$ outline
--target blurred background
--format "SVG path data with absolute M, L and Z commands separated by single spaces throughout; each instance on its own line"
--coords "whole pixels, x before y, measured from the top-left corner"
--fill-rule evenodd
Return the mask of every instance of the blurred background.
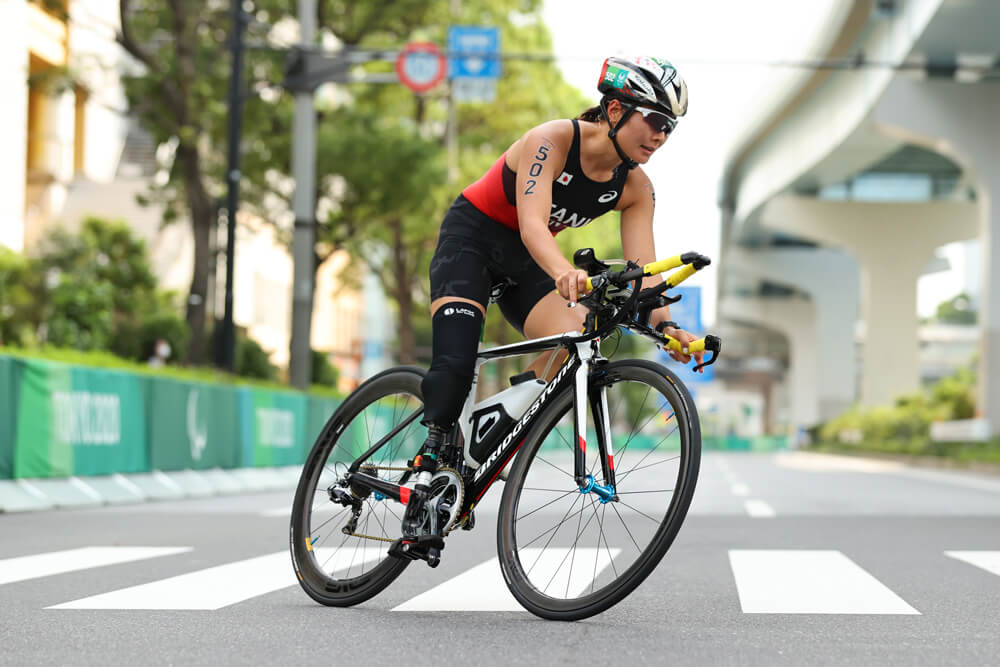
M 690 331 L 721 335 L 725 353 L 703 378 L 623 336 L 615 352 L 654 356 L 672 367 L 696 395 L 708 447 L 762 449 L 805 446 L 1000 460 L 1000 272 L 1000 211 L 991 202 L 1000 188 L 1000 71 L 997 39 L 1000 5 L 992 0 L 772 0 L 767 3 L 544 0 L 260 0 L 200 2 L 153 0 L 6 0 L 0 4 L 0 79 L 6 98 L 0 109 L 5 139 L 0 166 L 0 354 L 13 358 L 168 375 L 189 382 L 258 381 L 338 397 L 392 364 L 429 364 L 428 266 L 443 213 L 455 196 L 526 130 L 549 119 L 573 117 L 597 102 L 597 75 L 606 56 L 647 54 L 672 60 L 690 86 L 690 112 L 646 169 L 657 189 L 656 240 L 658 257 L 696 249 L 715 261 L 683 288 L 673 318 Z M 621 256 L 615 214 L 557 237 L 565 253 L 591 246 L 603 257 Z M 11 369 L 0 392 L 1 435 L 14 442 L 18 378 Z M 487 324 L 487 344 L 512 343 L 518 335 L 493 311 Z M 488 364 L 486 382 L 497 389 L 520 368 Z M 68 404 L 75 420 L 91 408 L 79 390 Z

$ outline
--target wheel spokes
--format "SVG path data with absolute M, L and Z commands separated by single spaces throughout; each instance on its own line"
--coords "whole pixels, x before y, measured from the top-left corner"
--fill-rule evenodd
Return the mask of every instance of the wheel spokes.
M 644 381 L 627 379 L 607 385 L 609 411 L 616 476 L 615 498 L 603 503 L 593 492 L 582 494 L 573 479 L 573 460 L 565 445 L 567 433 L 573 433 L 573 411 L 567 407 L 535 451 L 519 487 L 513 532 L 515 547 L 525 577 L 542 595 L 569 600 L 601 592 L 644 559 L 644 554 L 658 542 L 672 510 L 680 473 L 686 462 L 679 425 L 669 398 L 659 389 Z M 596 478 L 601 477 L 601 456 L 595 447 L 585 468 Z M 583 498 L 569 498 L 579 493 Z M 605 485 L 607 480 L 594 479 Z

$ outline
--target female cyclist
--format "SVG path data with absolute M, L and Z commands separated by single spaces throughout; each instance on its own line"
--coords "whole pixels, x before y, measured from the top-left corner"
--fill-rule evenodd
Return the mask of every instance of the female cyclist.
M 606 59 L 597 89 L 603 94 L 600 104 L 572 120 L 551 120 L 528 131 L 503 154 L 482 178 L 466 188 L 453 204 L 442 222 L 438 245 L 430 266 L 433 361 L 422 385 L 429 437 L 426 451 L 435 452 L 456 421 L 470 389 L 485 311 L 491 296 L 496 298 L 506 319 L 529 339 L 582 329 L 585 308 L 569 308 L 586 289 L 587 273 L 570 265 L 552 236 L 565 228 L 581 226 L 613 209 L 621 212 L 620 234 L 624 257 L 641 265 L 655 260 L 653 231 L 654 189 L 641 167 L 666 140 L 687 108 L 687 88 L 676 69 L 666 60 L 641 57 Z M 684 344 L 696 338 L 671 322 L 668 306 L 653 312 L 650 324 L 669 323 L 664 331 Z M 544 355 L 528 368 L 540 375 L 547 359 Z M 687 363 L 690 356 L 671 353 L 674 359 Z M 658 277 L 649 277 L 646 283 L 659 283 Z

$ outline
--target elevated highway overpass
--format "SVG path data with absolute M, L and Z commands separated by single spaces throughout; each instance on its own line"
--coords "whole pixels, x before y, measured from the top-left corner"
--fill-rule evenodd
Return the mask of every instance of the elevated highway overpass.
M 1000 192 L 1000 9 L 996 0 L 856 0 L 843 12 L 841 24 L 830 26 L 829 53 L 783 109 L 731 155 L 720 189 L 723 223 L 719 289 L 719 320 L 725 326 L 769 332 L 787 339 L 788 420 L 794 428 L 807 427 L 837 415 L 856 400 L 865 405 L 885 404 L 919 387 L 917 279 L 931 268 L 935 250 L 946 243 L 978 238 L 982 255 L 978 299 L 979 331 L 978 410 L 993 434 L 1000 433 L 1000 207 L 991 202 Z

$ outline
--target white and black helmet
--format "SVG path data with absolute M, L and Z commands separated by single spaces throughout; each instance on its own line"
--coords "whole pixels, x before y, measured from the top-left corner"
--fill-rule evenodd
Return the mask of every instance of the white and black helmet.
M 688 103 L 687 86 L 675 67 L 668 60 L 642 56 L 630 58 L 609 57 L 604 62 L 597 90 L 603 94 L 600 107 L 603 116 L 610 128 L 608 134 L 619 157 L 630 170 L 638 165 L 620 148 L 616 136 L 638 106 L 660 112 L 667 116 L 667 133 L 671 131 L 680 117 L 686 114 Z M 616 125 L 612 125 L 607 106 L 612 99 L 617 99 L 623 104 L 624 112 Z
M 676 118 L 686 114 L 688 103 L 687 86 L 675 67 L 668 60 L 642 56 L 629 58 L 610 57 L 605 60 L 601 73 L 598 89 L 605 97 L 619 100 L 627 104 L 636 105 L 655 109 Z

